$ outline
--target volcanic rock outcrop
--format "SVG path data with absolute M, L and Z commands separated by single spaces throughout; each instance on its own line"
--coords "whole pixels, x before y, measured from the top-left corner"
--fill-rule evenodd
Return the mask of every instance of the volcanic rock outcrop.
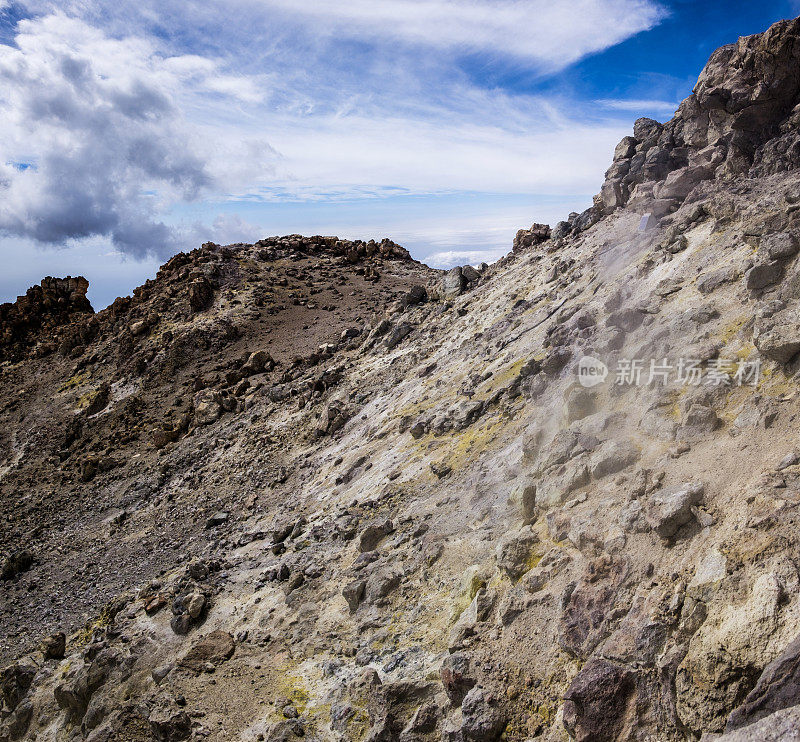
M 602 192 L 590 208 L 555 225 L 520 230 L 511 253 L 491 266 L 429 270 L 395 244 L 293 236 L 227 246 L 212 245 L 175 257 L 133 294 L 92 315 L 81 280 L 52 281 L 0 312 L 0 659 L 0 740 L 267 740 L 680 742 L 794 740 L 800 715 L 800 443 L 800 334 L 799 22 L 790 20 L 716 52 L 672 122 L 639 121 L 617 148 Z
M 13 360 L 24 356 L 28 345 L 43 338 L 47 335 L 53 336 L 55 332 L 67 325 L 74 325 L 77 320 L 92 314 L 93 310 L 86 296 L 89 284 L 84 277 L 67 277 L 63 279 L 48 277 L 41 281 L 41 285 L 32 287 L 15 302 L 0 305 L 0 360 Z M 54 350 L 58 347 L 52 339 L 40 344 L 40 351 L 45 354 Z M 91 334 L 88 323 L 84 323 L 81 327 L 87 335 Z M 76 330 L 73 326 L 65 335 Z
M 736 43 L 717 49 L 705 67 L 691 96 L 681 104 L 674 118 L 664 125 L 650 119 L 637 120 L 632 136 L 624 138 L 617 147 L 599 198 L 605 214 L 625 205 L 635 207 L 647 204 L 651 211 L 659 215 L 670 213 L 687 200 L 702 199 L 703 190 L 692 193 L 702 182 L 741 176 L 763 177 L 800 168 L 800 74 L 800 48 L 796 47 L 800 20 L 779 22 L 762 34 L 742 38 Z

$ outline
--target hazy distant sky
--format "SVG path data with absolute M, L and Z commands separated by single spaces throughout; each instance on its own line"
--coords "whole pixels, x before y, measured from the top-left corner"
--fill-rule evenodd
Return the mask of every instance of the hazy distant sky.
M 415 257 L 440 267 L 495 259 L 507 251 L 516 230 L 538 220 L 552 223 L 592 204 L 615 145 L 640 115 L 668 120 L 714 49 L 800 12 L 800 3 L 781 0 L 707 2 L 678 0 L 299 0 L 60 0 L 0 1 L 0 301 L 11 300 L 45 275 L 83 274 L 91 281 L 90 296 L 98 309 L 146 280 L 169 255 L 209 240 L 225 243 L 294 232 L 368 238 L 389 236 L 407 246 Z

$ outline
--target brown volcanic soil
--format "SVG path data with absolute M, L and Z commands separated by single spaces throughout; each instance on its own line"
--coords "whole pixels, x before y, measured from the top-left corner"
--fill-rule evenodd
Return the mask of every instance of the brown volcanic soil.
M 0 586 L 0 663 L 51 632 L 75 630 L 116 595 L 160 575 L 213 545 L 215 534 L 206 529 L 206 518 L 217 510 L 230 511 L 235 519 L 277 477 L 283 462 L 281 440 L 248 430 L 243 444 L 251 448 L 254 461 L 237 488 L 193 474 L 181 477 L 198 462 L 175 459 L 167 448 L 155 448 L 152 431 L 164 426 L 182 426 L 181 435 L 195 434 L 187 418 L 197 389 L 218 389 L 243 406 L 247 395 L 265 395 L 271 386 L 289 384 L 293 405 L 312 396 L 309 386 L 332 364 L 332 351 L 363 342 L 366 332 L 413 286 L 431 281 L 437 273 L 410 259 L 402 248 L 390 246 L 391 252 L 360 255 L 352 242 L 294 237 L 261 241 L 258 245 L 208 246 L 168 261 L 155 279 L 95 316 L 77 313 L 79 326 L 88 327 L 89 344 L 83 345 L 73 323 L 60 327 L 64 339 L 53 343 L 52 332 L 32 333 L 33 343 L 18 362 L 0 366 L 2 390 L 0 417 L 0 555 L 31 551 L 34 568 Z M 188 277 L 200 267 L 214 286 L 213 310 L 193 311 L 188 300 Z M 277 364 L 273 371 L 249 375 L 250 389 L 234 396 L 244 359 L 257 350 L 266 350 Z M 213 458 L 214 447 L 232 445 L 230 438 L 198 442 L 197 461 Z M 345 330 L 359 331 L 354 340 L 341 340 Z

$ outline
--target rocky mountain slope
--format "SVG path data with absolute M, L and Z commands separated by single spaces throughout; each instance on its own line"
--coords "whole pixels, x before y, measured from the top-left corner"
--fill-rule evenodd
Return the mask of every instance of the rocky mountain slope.
M 620 144 L 594 206 L 551 228 L 538 224 L 517 234 L 513 252 L 494 265 L 433 272 L 394 244 L 293 236 L 224 247 L 210 245 L 168 261 L 155 279 L 96 315 L 86 303 L 84 279 L 47 279 L 15 304 L 0 307 L 0 532 L 1 740 L 446 740 L 639 741 L 796 739 L 800 720 L 800 607 L 798 385 L 800 342 L 800 21 L 790 21 L 716 51 L 675 118 L 664 125 L 643 118 Z

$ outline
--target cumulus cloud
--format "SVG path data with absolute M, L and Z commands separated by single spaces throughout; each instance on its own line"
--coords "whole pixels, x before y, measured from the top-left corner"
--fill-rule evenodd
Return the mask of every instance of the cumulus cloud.
M 44 244 L 59 244 L 100 235 L 109 236 L 116 247 L 130 255 L 167 254 L 175 249 L 177 235 L 158 215 L 174 202 L 198 199 L 219 183 L 220 169 L 209 146 L 187 122 L 180 103 L 183 97 L 205 91 L 251 102 L 258 94 L 252 84 L 221 73 L 212 61 L 194 57 L 163 57 L 149 41 L 138 38 L 114 39 L 81 21 L 58 14 L 19 22 L 14 46 L 0 46 L 0 97 L 5 115 L 0 122 L 0 232 L 33 239 Z M 252 149 L 246 161 L 250 167 L 264 161 Z

